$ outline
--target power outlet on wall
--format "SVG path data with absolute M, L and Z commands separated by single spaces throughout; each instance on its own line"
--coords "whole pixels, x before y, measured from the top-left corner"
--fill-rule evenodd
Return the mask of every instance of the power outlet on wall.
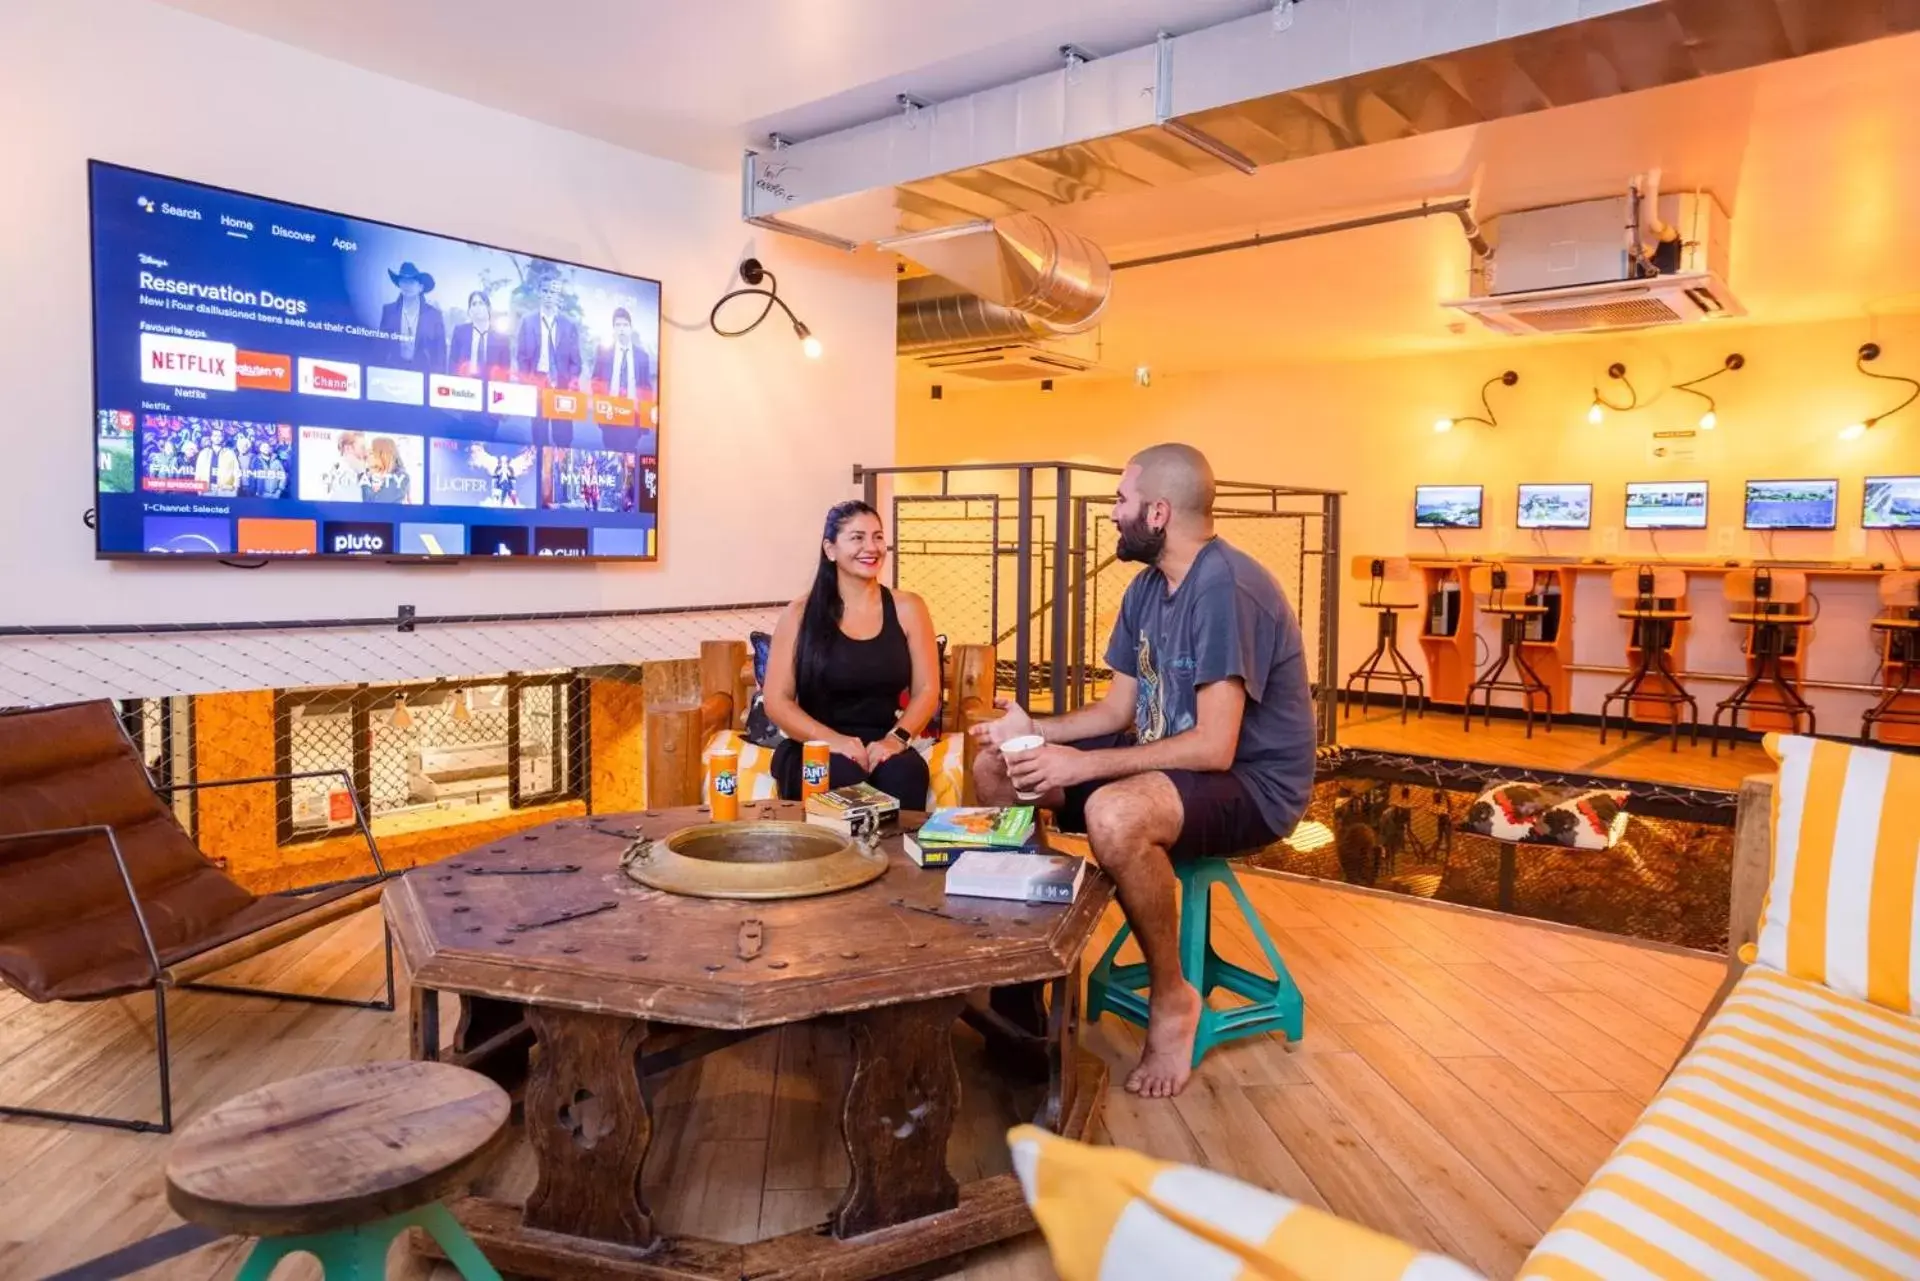
M 1714 545 L 1717 553 L 1726 556 L 1732 556 L 1738 553 L 1738 536 L 1740 531 L 1730 527 L 1722 527 L 1716 532 Z
M 1621 530 L 1617 527 L 1604 527 L 1599 532 L 1599 545 L 1603 554 L 1613 554 L 1619 551 L 1621 539 Z

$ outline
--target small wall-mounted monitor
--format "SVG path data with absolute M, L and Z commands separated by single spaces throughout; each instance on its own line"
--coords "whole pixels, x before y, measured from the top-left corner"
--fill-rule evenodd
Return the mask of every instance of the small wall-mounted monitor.
M 1625 526 L 1629 529 L 1704 529 L 1707 525 L 1707 497 L 1708 485 L 1706 481 L 1680 482 L 1629 482 L 1626 488 Z
M 1592 511 L 1592 485 L 1588 483 L 1550 484 L 1523 484 L 1518 487 L 1518 527 L 1522 529 L 1587 529 L 1591 527 Z
M 1867 529 L 1903 529 L 1920 528 L 1920 476 L 1894 476 L 1890 477 L 1869 477 L 1865 480 L 1862 516 L 1863 527 Z
M 1837 522 L 1838 479 L 1810 480 L 1748 480 L 1745 487 L 1744 527 L 1749 530 L 1833 530 Z
M 1483 487 L 1478 485 L 1459 485 L 1455 486 L 1417 486 L 1415 497 L 1415 526 L 1422 529 L 1478 529 L 1482 526 L 1483 506 Z

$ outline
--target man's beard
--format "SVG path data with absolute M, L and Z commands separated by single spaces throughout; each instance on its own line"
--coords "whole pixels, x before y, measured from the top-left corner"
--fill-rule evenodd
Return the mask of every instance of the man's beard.
M 1166 542 L 1166 529 L 1152 529 L 1143 514 L 1130 521 L 1117 522 L 1119 533 L 1116 555 L 1120 561 L 1150 565 L 1156 564 L 1162 553 Z

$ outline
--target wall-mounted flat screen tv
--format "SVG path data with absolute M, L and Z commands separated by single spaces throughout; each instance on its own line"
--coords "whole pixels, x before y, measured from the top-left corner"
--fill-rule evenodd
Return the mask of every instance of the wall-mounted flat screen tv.
M 1866 477 L 1864 488 L 1862 523 L 1865 529 L 1901 529 L 1920 528 L 1920 476 Z
M 1629 529 L 1705 529 L 1707 524 L 1707 481 L 1688 481 L 1684 482 L 1629 482 L 1626 488 L 1625 526 Z
M 659 282 L 96 162 L 90 164 L 96 433 L 96 555 L 180 559 L 549 557 L 651 560 L 658 556 L 660 287 Z
M 1518 487 L 1517 526 L 1522 529 L 1589 529 L 1592 521 L 1592 485 L 1588 483 L 1548 484 L 1523 484 Z
M 1833 530 L 1837 521 L 1838 479 L 1811 480 L 1748 480 L 1745 485 L 1744 527 L 1749 530 Z
M 1481 527 L 1483 514 L 1483 487 L 1476 485 L 1450 485 L 1446 486 L 1417 486 L 1415 497 L 1415 526 L 1424 529 L 1477 529 Z

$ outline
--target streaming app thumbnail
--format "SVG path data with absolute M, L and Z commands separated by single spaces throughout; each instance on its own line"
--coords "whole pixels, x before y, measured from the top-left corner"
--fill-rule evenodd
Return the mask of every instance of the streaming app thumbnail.
M 640 494 L 639 509 L 644 512 L 657 512 L 658 503 L 659 470 L 657 457 L 650 455 L 643 455 L 640 460 L 639 468 L 640 480 Z
M 400 550 L 403 555 L 432 556 L 454 556 L 467 554 L 467 526 L 453 523 L 402 523 L 399 528 Z
M 607 395 L 595 395 L 592 402 L 595 420 L 603 426 L 633 427 L 636 423 L 636 402 L 630 398 Z
M 636 455 L 614 451 L 548 447 L 542 450 L 544 473 L 541 489 L 542 505 L 547 508 L 616 513 L 636 510 L 638 483 Z
M 302 501 L 349 503 L 421 505 L 425 500 L 425 437 L 334 428 L 302 426 L 300 432 L 298 495 Z
M 530 385 L 509 382 L 493 381 L 487 384 L 487 412 L 505 416 L 536 417 L 539 413 L 539 389 Z
M 603 557 L 652 557 L 655 553 L 655 537 L 653 528 L 596 528 L 591 531 L 592 555 Z
M 537 505 L 536 449 L 530 445 L 489 444 L 436 437 L 432 439 L 431 502 L 437 506 L 501 507 L 532 508 Z
M 302 393 L 327 397 L 359 399 L 361 394 L 362 374 L 360 365 L 356 363 L 300 357 L 298 362 L 299 388 Z
M 534 555 L 541 556 L 583 557 L 589 554 L 589 529 L 582 527 L 536 527 L 533 533 Z
M 229 554 L 233 552 L 232 529 L 229 521 L 220 518 L 185 516 L 145 516 L 143 533 L 147 551 L 152 553 L 190 555 Z
M 292 389 L 292 361 L 287 355 L 240 350 L 236 354 L 236 386 L 241 389 L 264 390 L 289 393 Z
M 242 554 L 273 555 L 311 555 L 317 551 L 317 526 L 312 520 L 241 518 L 238 522 L 237 551 Z
M 429 377 L 429 388 L 432 407 L 440 409 L 473 412 L 481 411 L 486 405 L 485 384 L 478 378 L 434 374 Z
M 583 420 L 586 415 L 586 397 L 580 392 L 547 388 L 541 390 L 543 416 L 552 419 Z
M 146 332 L 140 334 L 141 377 L 143 382 L 212 390 L 233 391 L 236 387 L 236 349 L 234 344 Z
M 144 415 L 140 431 L 140 482 L 143 492 L 199 495 L 212 497 L 278 499 L 288 496 L 293 450 L 293 427 L 288 424 L 270 424 L 169 415 Z
M 134 414 L 128 410 L 100 410 L 97 416 L 97 463 L 98 489 L 99 493 L 118 494 L 133 493 L 135 486 Z
M 416 406 L 424 404 L 425 376 L 419 371 L 395 369 L 369 365 L 366 370 L 366 397 L 368 401 Z
M 504 526 L 476 525 L 471 527 L 471 552 L 475 555 L 510 556 L 525 556 L 529 554 L 529 529 L 522 526 Z
M 322 528 L 322 544 L 324 553 L 338 555 L 377 555 L 392 554 L 395 548 L 394 525 L 385 523 L 348 521 L 327 521 Z

